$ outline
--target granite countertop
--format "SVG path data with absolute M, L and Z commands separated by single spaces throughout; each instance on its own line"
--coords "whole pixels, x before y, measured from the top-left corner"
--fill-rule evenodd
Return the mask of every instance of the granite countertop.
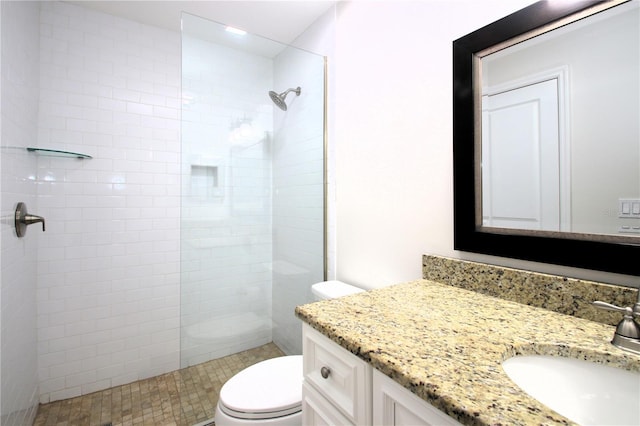
M 640 371 L 640 357 L 620 350 L 609 344 L 615 327 L 513 302 L 426 280 L 419 280 L 341 298 L 296 307 L 296 315 L 315 329 L 433 405 L 466 425 L 489 425 L 572 424 L 571 421 L 551 410 L 519 389 L 502 370 L 501 362 L 515 355 L 538 354 L 567 356 L 621 367 L 629 370 Z

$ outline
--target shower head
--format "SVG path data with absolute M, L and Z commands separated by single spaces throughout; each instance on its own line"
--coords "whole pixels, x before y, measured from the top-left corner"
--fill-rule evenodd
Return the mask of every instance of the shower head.
M 269 91 L 269 95 L 272 100 L 278 107 L 284 111 L 287 111 L 287 106 L 285 102 L 286 97 L 289 92 L 295 92 L 298 97 L 301 92 L 301 88 L 297 87 L 296 89 L 290 88 L 283 92 L 279 94 L 273 91 Z

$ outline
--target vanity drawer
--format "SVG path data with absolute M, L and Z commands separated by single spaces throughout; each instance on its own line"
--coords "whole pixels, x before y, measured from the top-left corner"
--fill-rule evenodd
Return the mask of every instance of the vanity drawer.
M 309 384 L 315 389 L 334 406 L 340 410 L 345 417 L 355 424 L 371 424 L 371 411 L 372 367 L 344 349 L 306 324 L 303 324 L 303 350 L 304 358 L 303 367 L 305 383 Z
M 323 426 L 326 425 L 338 425 L 349 426 L 353 424 L 339 411 L 332 405 L 311 386 L 307 383 L 303 383 L 302 422 L 303 425 Z

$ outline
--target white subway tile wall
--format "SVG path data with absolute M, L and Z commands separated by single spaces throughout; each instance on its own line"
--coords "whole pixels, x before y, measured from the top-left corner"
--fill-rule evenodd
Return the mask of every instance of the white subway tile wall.
M 38 147 L 65 150 L 92 155 L 88 160 L 40 156 L 38 160 L 38 213 L 47 218 L 47 231 L 39 239 L 37 312 L 40 399 L 43 403 L 88 393 L 174 370 L 179 367 L 180 245 L 180 34 L 60 2 L 42 2 L 40 16 L 40 91 Z
M 2 359 L 0 375 L 1 414 L 0 424 L 7 426 L 31 424 L 36 414 L 38 399 L 36 312 L 36 263 L 38 242 L 43 236 L 38 224 L 30 226 L 24 238 L 17 238 L 12 221 L 17 202 L 25 202 L 31 214 L 38 214 L 35 183 L 36 157 L 26 151 L 26 147 L 35 145 L 37 136 L 38 82 L 39 43 L 38 34 L 38 2 L 0 2 L 2 43 L 1 108 L 1 200 L 3 221 L 1 235 L 1 307 L 1 345 L 0 352 Z

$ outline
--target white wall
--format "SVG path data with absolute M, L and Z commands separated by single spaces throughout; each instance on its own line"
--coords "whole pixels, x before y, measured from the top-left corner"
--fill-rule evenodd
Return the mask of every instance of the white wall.
M 179 367 L 179 267 L 180 145 L 179 141 L 180 35 L 62 2 L 41 2 L 41 82 L 38 145 L 43 148 L 65 149 L 92 155 L 93 159 L 38 157 L 38 178 L 39 213 L 47 218 L 47 232 L 41 235 L 38 268 L 38 353 L 41 402 L 71 397 L 171 371 Z
M 1 299 L 1 349 L 1 410 L 0 425 L 20 425 L 31 424 L 36 414 L 38 399 L 36 314 L 36 268 L 38 242 L 43 236 L 38 224 L 30 226 L 24 238 L 17 238 L 12 221 L 17 202 L 25 202 L 31 214 L 39 214 L 36 196 L 36 157 L 24 149 L 36 143 L 37 131 L 39 39 L 38 35 L 39 8 L 37 3 L 25 2 L 2 2 L 0 6 L 2 26 L 1 75 L 2 79 L 1 104 L 1 213 L 3 218 L 0 238 L 1 258 L 0 265 Z
M 377 287 L 421 277 L 421 255 L 425 253 L 490 262 L 498 264 L 624 284 L 633 282 L 632 277 L 453 251 L 452 122 L 452 41 L 531 3 L 527 0 L 515 1 L 415 1 L 351 2 L 339 4 L 337 10 L 336 55 L 328 60 L 335 68 L 335 112 L 333 145 L 336 151 L 337 249 L 337 278 L 365 287 Z

